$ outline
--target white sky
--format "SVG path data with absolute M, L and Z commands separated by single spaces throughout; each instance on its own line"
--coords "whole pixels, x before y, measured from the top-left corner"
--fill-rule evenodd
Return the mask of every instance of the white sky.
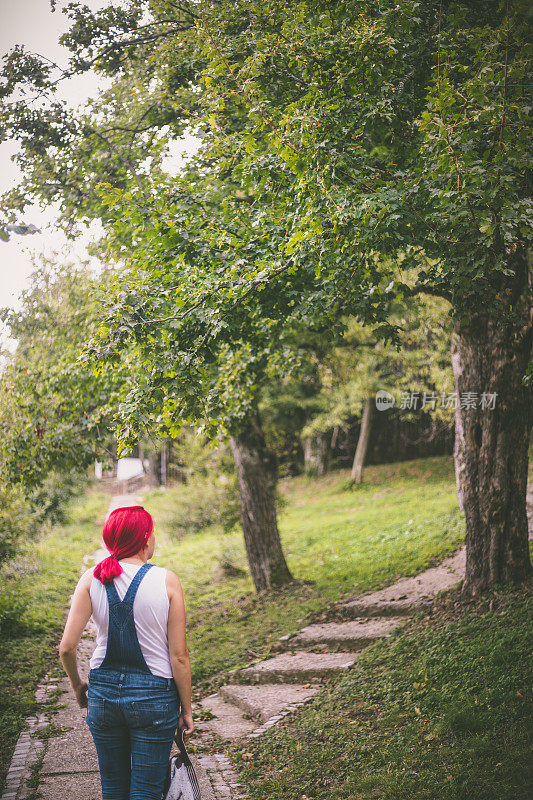
M 35 224 L 42 232 L 29 236 L 12 235 L 8 243 L 0 242 L 0 307 L 11 306 L 16 308 L 18 295 L 28 286 L 28 279 L 32 269 L 32 254 L 52 255 L 55 251 L 63 253 L 71 259 L 86 258 L 86 246 L 94 234 L 88 233 L 75 242 L 69 242 L 54 224 L 55 216 L 53 208 L 28 207 L 23 221 Z M 59 44 L 58 38 L 68 28 L 68 21 L 61 10 L 67 3 L 59 0 L 55 12 L 51 12 L 49 0 L 0 0 L 0 58 L 17 44 L 22 45 L 29 51 L 39 53 L 64 67 L 68 61 L 68 51 Z M 102 78 L 91 73 L 64 81 L 60 85 L 61 97 L 74 106 L 84 102 L 90 97 L 95 95 L 102 84 Z M 17 148 L 16 142 L 2 142 L 0 146 L 0 194 L 20 182 L 21 174 L 11 159 Z M 181 152 L 194 152 L 198 141 L 191 136 L 184 139 L 182 145 L 176 147 L 176 157 Z M 95 10 L 118 0 L 85 0 L 85 4 Z M 99 227 L 95 223 L 94 232 Z

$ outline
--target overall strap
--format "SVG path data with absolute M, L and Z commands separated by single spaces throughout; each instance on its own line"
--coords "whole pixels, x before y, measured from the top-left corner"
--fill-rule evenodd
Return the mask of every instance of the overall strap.
M 136 573 L 122 602 L 119 600 L 117 591 L 112 582 L 105 585 L 109 604 L 108 627 L 106 653 L 99 669 L 122 670 L 152 674 L 146 662 L 139 643 L 135 624 L 133 608 L 134 600 L 141 581 L 153 564 L 144 564 Z
M 122 601 L 124 604 L 128 604 L 132 606 L 140 584 L 142 580 L 153 564 L 145 563 L 136 573 L 129 586 L 125 596 Z
M 104 586 L 107 596 L 109 606 L 120 605 L 121 602 L 113 581 L 108 582 L 110 583 L 105 583 Z
M 104 584 L 108 601 L 110 607 L 123 604 L 128 604 L 133 606 L 134 599 L 142 579 L 147 572 L 153 565 L 146 563 L 136 573 L 129 586 L 125 596 L 122 601 L 121 601 L 113 581 Z

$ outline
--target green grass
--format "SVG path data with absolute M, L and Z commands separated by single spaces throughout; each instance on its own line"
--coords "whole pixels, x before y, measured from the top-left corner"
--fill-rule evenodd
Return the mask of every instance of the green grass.
M 143 502 L 154 516 L 157 545 L 154 561 L 176 570 L 184 589 L 187 614 L 187 628 L 195 696 L 202 695 L 224 682 L 229 669 L 245 664 L 256 657 L 268 655 L 280 635 L 295 631 L 310 619 L 315 619 L 336 601 L 391 582 L 398 576 L 415 574 L 456 549 L 464 539 L 464 521 L 457 508 L 453 459 L 438 457 L 387 465 L 371 466 L 365 472 L 365 485 L 349 488 L 347 471 L 334 472 L 321 478 L 308 479 L 301 477 L 283 480 L 282 489 L 288 504 L 280 515 L 280 532 L 289 567 L 295 577 L 310 582 L 293 584 L 266 596 L 255 595 L 247 567 L 242 534 L 239 528 L 226 535 L 217 526 L 177 539 L 172 538 L 172 510 L 180 500 L 180 487 L 150 492 Z M 246 571 L 243 576 L 220 580 L 217 576 L 220 554 L 229 550 L 235 563 Z
M 431 618 L 418 618 L 387 641 L 381 641 L 363 651 L 355 665 L 339 682 L 326 685 L 312 702 L 257 739 L 231 748 L 231 758 L 241 772 L 251 800 L 349 800 L 525 800 L 530 797 L 533 783 L 530 754 L 532 726 L 531 668 L 533 584 L 494 593 L 491 611 L 488 598 L 464 603 L 455 590 L 442 598 Z
M 44 673 L 58 665 L 56 646 L 64 623 L 65 608 L 79 576 L 83 556 L 99 547 L 99 533 L 109 499 L 107 495 L 89 494 L 73 504 L 69 512 L 70 524 L 55 527 L 36 541 L 28 544 L 21 555 L 2 568 L 1 575 L 0 605 L 9 603 L 16 611 L 10 624 L 5 622 L 0 639 L 0 693 L 2 710 L 0 721 L 0 786 L 2 786 L 14 746 L 28 716 L 35 713 L 38 707 L 34 695 L 37 686 Z

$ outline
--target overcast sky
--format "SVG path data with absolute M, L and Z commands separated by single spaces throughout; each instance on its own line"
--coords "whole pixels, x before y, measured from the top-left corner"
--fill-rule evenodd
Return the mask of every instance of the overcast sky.
M 34 206 L 25 213 L 25 222 L 34 224 L 41 229 L 41 233 L 25 237 L 13 235 L 8 243 L 0 243 L 0 307 L 16 306 L 19 294 L 28 284 L 28 277 L 32 270 L 32 254 L 48 254 L 59 251 L 72 258 L 86 257 L 85 248 L 91 234 L 74 243 L 68 242 L 64 236 L 54 225 L 54 208 L 42 209 Z M 67 28 L 68 19 L 60 11 L 67 3 L 58 0 L 55 13 L 51 13 L 50 0 L 0 0 L 0 55 L 4 56 L 15 44 L 24 45 L 27 50 L 41 54 L 62 66 L 67 65 L 68 51 L 59 44 L 59 37 Z M 92 73 L 61 82 L 61 97 L 73 105 L 78 105 L 96 94 L 103 80 Z M 11 159 L 16 150 L 16 143 L 3 141 L 0 145 L 0 194 L 20 182 L 21 174 Z M 85 0 L 85 4 L 94 10 L 110 4 L 110 0 Z M 189 136 L 183 143 L 183 152 L 190 152 L 196 148 L 196 140 Z

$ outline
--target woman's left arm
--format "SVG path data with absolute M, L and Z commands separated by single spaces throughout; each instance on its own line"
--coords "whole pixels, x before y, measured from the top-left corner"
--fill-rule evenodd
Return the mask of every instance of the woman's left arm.
M 83 708 L 87 707 L 87 683 L 81 679 L 78 670 L 76 654 L 77 654 L 77 646 L 86 625 L 92 613 L 92 606 L 90 594 L 90 586 L 92 578 L 92 570 L 88 570 L 80 579 L 73 594 L 71 605 L 61 641 L 58 647 L 61 661 L 68 676 L 79 706 Z

